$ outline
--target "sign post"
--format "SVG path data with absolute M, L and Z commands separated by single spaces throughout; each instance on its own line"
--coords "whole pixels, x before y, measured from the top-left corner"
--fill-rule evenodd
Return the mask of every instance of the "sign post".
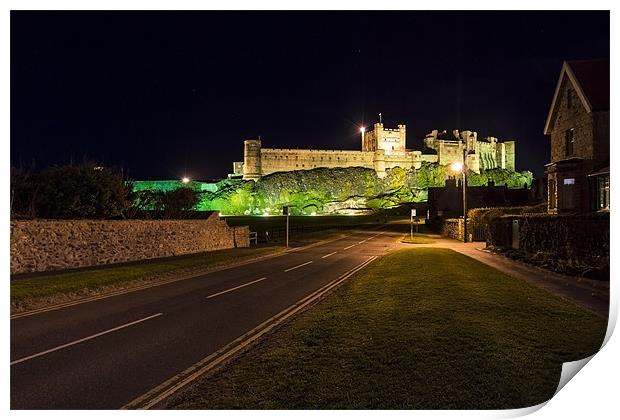
M 286 248 L 290 247 L 289 246 L 289 208 L 288 206 L 284 206 L 283 209 L 283 213 L 286 217 Z
M 416 210 L 414 207 L 412 210 L 411 208 L 410 226 L 410 239 L 413 240 L 413 219 L 416 215 Z M 417 225 L 416 227 L 416 232 L 417 230 Z

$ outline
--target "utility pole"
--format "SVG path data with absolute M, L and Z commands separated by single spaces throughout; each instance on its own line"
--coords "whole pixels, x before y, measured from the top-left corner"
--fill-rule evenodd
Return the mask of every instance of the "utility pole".
M 463 229 L 464 235 L 463 242 L 467 244 L 467 170 L 468 170 L 466 161 L 467 153 L 467 146 L 465 145 L 463 149 L 463 166 L 462 171 L 463 175 L 462 179 L 463 189 L 463 214 L 464 220 Z

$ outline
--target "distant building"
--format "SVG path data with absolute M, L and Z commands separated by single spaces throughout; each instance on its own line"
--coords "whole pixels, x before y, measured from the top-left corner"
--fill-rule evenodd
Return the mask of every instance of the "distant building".
M 462 148 L 467 147 L 469 151 L 467 162 L 469 168 L 478 173 L 482 169 L 501 168 L 515 170 L 515 141 L 500 142 L 497 138 L 490 137 L 479 140 L 476 132 L 454 130 L 449 134 L 434 130 L 424 138 L 425 151 L 406 150 L 406 126 L 400 123 L 396 128 L 385 128 L 382 123 L 375 123 L 371 130 L 361 129 L 361 150 L 274 149 L 262 147 L 261 140 L 244 140 L 244 162 L 234 162 L 231 178 L 256 179 L 271 173 L 320 168 L 353 167 L 361 167 L 374 169 L 379 177 L 385 176 L 387 169 L 397 167 L 408 169 L 419 169 L 423 162 L 436 162 L 444 166 L 463 160 Z
M 441 133 L 434 129 L 431 133 L 427 134 L 424 140 L 424 144 L 427 149 L 434 150 L 437 154 L 437 160 L 439 164 L 444 165 L 450 164 L 455 161 L 462 161 L 462 148 L 466 145 L 469 152 L 467 159 L 468 168 L 478 173 L 482 170 L 500 168 L 515 171 L 515 141 L 500 141 L 494 137 L 489 137 L 478 139 L 478 133 L 466 130 L 461 132 L 454 130 L 450 133 L 444 131 Z
M 468 209 L 491 207 L 510 207 L 526 205 L 530 200 L 530 190 L 526 188 L 519 188 L 515 189 L 505 186 L 496 186 L 492 181 L 487 185 L 473 187 L 468 185 L 467 191 Z M 462 201 L 463 188 L 460 180 L 451 179 L 447 180 L 444 187 L 428 187 L 428 214 L 429 218 L 441 217 L 445 218 L 458 217 L 462 216 L 463 212 Z
M 564 61 L 543 133 L 551 137 L 551 161 L 546 167 L 548 182 L 548 213 L 603 211 L 609 210 L 610 171 L 609 166 L 609 60 L 604 60 Z

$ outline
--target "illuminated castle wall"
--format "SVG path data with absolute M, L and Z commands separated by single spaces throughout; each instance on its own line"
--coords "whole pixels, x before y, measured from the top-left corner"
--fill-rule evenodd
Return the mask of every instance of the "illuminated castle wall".
M 478 172 L 482 169 L 501 168 L 514 170 L 514 141 L 500 142 L 494 137 L 478 140 L 476 132 L 454 130 L 450 135 L 433 130 L 424 140 L 426 152 L 410 150 L 406 150 L 406 126 L 401 124 L 395 129 L 384 128 L 383 123 L 376 123 L 371 130 L 361 132 L 361 151 L 347 150 L 283 149 L 263 148 L 260 140 L 244 140 L 244 162 L 233 162 L 233 173 L 229 176 L 255 180 L 270 173 L 321 168 L 352 167 L 362 167 L 374 169 L 379 177 L 384 177 L 387 169 L 396 167 L 418 169 L 423 162 L 436 162 L 443 165 L 462 160 L 462 150 L 466 141 L 469 152 L 467 164 L 471 170 Z

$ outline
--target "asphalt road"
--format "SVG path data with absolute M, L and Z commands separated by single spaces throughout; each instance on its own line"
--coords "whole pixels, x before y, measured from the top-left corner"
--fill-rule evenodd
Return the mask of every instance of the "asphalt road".
M 119 408 L 219 349 L 289 306 L 374 256 L 386 253 L 396 244 L 402 233 L 377 230 L 358 230 L 339 240 L 288 253 L 281 256 L 173 283 L 11 320 L 11 409 L 114 409 Z

